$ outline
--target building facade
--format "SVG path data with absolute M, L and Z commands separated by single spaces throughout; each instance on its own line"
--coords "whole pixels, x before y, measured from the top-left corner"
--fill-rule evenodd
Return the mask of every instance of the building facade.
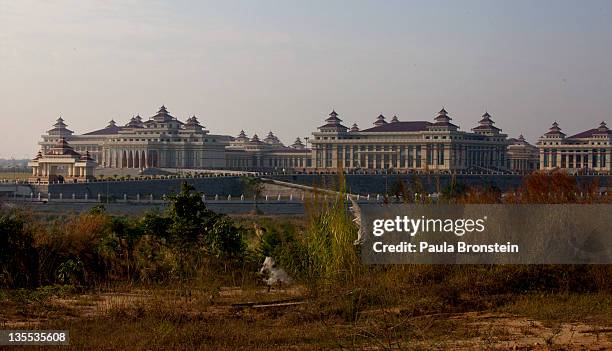
M 311 167 L 311 152 L 305 146 L 299 137 L 291 146 L 286 146 L 270 131 L 267 136 L 263 141 L 259 139 L 258 135 L 254 134 L 250 139 L 243 130 L 234 138 L 226 148 L 226 167 L 233 170 L 285 171 L 289 170 L 300 171 L 304 171 Z
M 383 170 L 449 172 L 461 171 L 526 173 L 536 170 L 551 170 L 562 169 L 572 172 L 592 172 L 612 174 L 612 133 L 603 121 L 598 127 L 567 137 L 556 123 L 538 141 L 537 146 L 531 145 L 521 136 L 517 139 L 510 139 L 496 126 L 490 114 L 485 112 L 471 131 L 461 131 L 444 108 L 430 121 L 401 121 L 395 116 L 389 121 L 382 115 L 378 116 L 371 127 L 362 130 L 354 123 L 349 129 L 333 110 L 308 141 L 310 149 L 299 138 L 291 145 L 285 145 L 271 131 L 262 141 L 256 134 L 249 138 L 243 130 L 237 137 L 212 134 L 193 116 L 183 122 L 173 117 L 163 105 L 156 113 L 145 121 L 138 115 L 122 126 L 111 120 L 105 128 L 79 135 L 70 130 L 62 118 L 58 118 L 52 129 L 42 136 L 40 153 L 31 163 L 34 177 L 43 181 L 55 173 L 65 178 L 92 177 L 91 164 L 106 168 L 126 168 L 223 169 L 264 171 L 333 172 L 343 169 L 349 171 L 374 171 Z M 86 161 L 88 171 L 82 170 L 82 161 Z M 60 148 L 69 154 L 58 154 Z
M 612 133 L 604 121 L 597 127 L 568 137 L 562 131 L 557 122 L 554 122 L 548 132 L 543 135 L 539 140 L 537 145 L 539 150 L 539 168 L 542 170 L 555 170 L 559 169 L 574 173 L 581 172 L 593 172 L 607 174 L 611 174 L 612 164 Z
M 508 147 L 508 169 L 513 172 L 518 173 L 529 173 L 539 169 L 539 152 L 537 147 L 526 141 L 522 134 L 517 139 L 513 138 L 508 139 L 509 144 Z
M 350 129 L 344 125 L 336 112 L 332 111 L 318 131 L 312 133 L 311 143 L 312 147 L 312 161 L 314 170 L 333 170 L 341 168 L 348 170 L 381 170 L 386 169 L 424 171 L 506 171 L 508 166 L 507 161 L 507 136 L 496 127 L 489 113 L 484 114 L 475 128 L 470 132 L 461 131 L 457 125 L 450 123 L 452 119 L 446 110 L 442 109 L 432 121 L 400 121 L 395 115 L 389 123 L 383 115 L 378 116 L 371 127 L 361 131 L 355 123 Z
M 97 164 L 90 156 L 89 151 L 79 155 L 66 141 L 62 136 L 56 144 L 46 150 L 45 152 L 39 151 L 36 157 L 28 163 L 28 167 L 32 168 L 32 175 L 28 181 L 35 183 L 48 184 L 54 182 L 83 182 L 94 178 L 94 171 Z
M 57 121 L 53 128 L 43 135 L 40 144 L 43 154 L 62 138 L 68 142 L 78 154 L 88 152 L 95 161 L 102 167 L 115 168 L 129 168 L 142 169 L 154 167 L 161 168 L 203 168 L 218 169 L 225 168 L 225 147 L 229 145 L 231 137 L 223 135 L 213 135 L 201 125 L 195 116 L 188 118 L 184 123 L 169 114 L 163 105 L 156 114 L 144 122 L 140 116 L 135 116 L 124 126 L 117 125 L 112 119 L 105 128 L 80 135 L 76 135 L 73 131 L 69 130 L 61 117 Z

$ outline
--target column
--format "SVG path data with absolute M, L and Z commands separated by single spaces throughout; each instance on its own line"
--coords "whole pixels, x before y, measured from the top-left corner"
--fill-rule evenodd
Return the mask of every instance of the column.
M 332 163 L 332 168 L 337 168 L 338 166 L 338 145 L 334 144 L 332 144 L 331 153 L 332 151 L 332 160 L 331 165 Z
M 541 148 L 539 150 L 539 168 L 540 170 L 544 170 L 544 150 L 545 149 Z M 569 164 L 568 167 L 569 169 Z
M 394 166 L 397 170 L 398 169 L 402 168 L 401 161 L 402 150 L 401 150 L 403 146 L 399 145 L 395 145 L 396 149 L 395 153 L 396 157 L 396 165 Z
M 432 145 L 432 158 L 431 160 L 433 168 L 438 168 L 438 150 L 439 144 L 435 143 L 433 144 Z
M 445 144 L 444 147 L 444 158 L 443 162 L 444 166 L 445 169 L 450 170 L 451 168 L 451 145 L 449 144 Z

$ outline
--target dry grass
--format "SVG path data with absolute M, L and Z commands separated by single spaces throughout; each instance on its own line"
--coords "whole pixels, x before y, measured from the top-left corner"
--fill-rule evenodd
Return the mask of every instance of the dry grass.
M 3 317 L 12 319 L 3 328 L 69 329 L 71 334 L 70 349 L 122 350 L 163 350 L 167 349 L 192 350 L 344 350 L 413 350 L 437 348 L 447 349 L 530 348 L 537 344 L 540 348 L 559 349 L 612 347 L 610 323 L 612 294 L 607 293 L 592 294 L 532 295 L 518 296 L 489 311 L 450 305 L 447 312 L 439 312 L 439 294 L 425 291 L 405 292 L 406 297 L 393 303 L 382 301 L 358 304 L 354 316 L 347 315 L 348 307 L 358 299 L 358 291 L 337 296 L 321 295 L 315 299 L 303 288 L 297 287 L 269 293 L 260 288 L 189 288 L 169 289 L 161 287 L 131 288 L 125 286 L 112 291 L 89 294 L 70 294 L 60 297 L 48 296 L 37 302 L 30 301 L 20 306 L 21 302 L 5 296 L 0 303 Z M 290 300 L 306 302 L 285 306 L 267 307 L 247 304 Z
M 292 218 L 285 224 L 299 228 L 299 236 L 278 236 L 284 246 L 276 259 L 288 270 L 293 267 L 299 285 L 269 293 L 257 281 L 254 275 L 240 274 L 241 279 L 230 279 L 219 270 L 204 267 L 190 280 L 167 280 L 155 286 L 124 282 L 117 286 L 96 285 L 85 293 L 58 289 L 0 291 L 0 327 L 34 327 L 38 329 L 70 329 L 71 349 L 128 350 L 307 350 L 536 349 L 612 349 L 612 266 L 590 266 L 434 265 L 366 266 L 359 264 L 352 245 L 356 231 L 342 203 L 325 200 L 307 204 L 312 209 L 306 219 Z M 512 201 L 533 203 L 562 202 L 583 202 L 586 197 L 574 198 L 580 190 L 563 176 L 534 175 Z M 98 216 L 65 220 L 60 230 L 69 240 L 62 243 L 65 252 L 91 252 L 86 248 L 106 230 Z M 261 248 L 260 235 L 263 227 L 285 233 L 287 229 L 275 218 L 243 217 L 236 220 L 256 233 L 247 240 L 254 251 Z M 483 191 L 469 193 L 458 202 L 479 203 L 500 202 L 499 193 Z M 545 191 L 551 182 L 564 191 L 552 195 Z

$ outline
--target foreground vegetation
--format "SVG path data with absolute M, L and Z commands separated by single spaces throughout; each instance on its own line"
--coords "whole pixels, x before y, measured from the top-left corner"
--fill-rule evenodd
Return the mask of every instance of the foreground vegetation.
M 182 192 L 171 197 L 168 211 L 131 218 L 110 216 L 100 206 L 87 214 L 45 218 L 17 211 L 3 211 L 0 221 L 0 324 L 14 328 L 70 329 L 73 349 L 225 349 L 229 350 L 342 349 L 519 348 L 545 347 L 550 348 L 612 347 L 610 324 L 612 317 L 612 271 L 610 266 L 564 265 L 519 266 L 505 265 L 462 265 L 363 266 L 359 263 L 357 249 L 353 244 L 357 230 L 341 196 L 331 203 L 317 198 L 309 204 L 306 218 L 268 218 L 257 216 L 233 218 L 209 212 L 194 191 L 186 185 Z M 524 188 L 505 198 L 493 189 L 465 189 L 459 186 L 447 192 L 445 201 L 462 203 L 517 202 L 523 203 L 570 202 L 608 202 L 592 188 L 579 188 L 564 175 L 537 175 L 526 179 Z M 275 288 L 269 294 L 256 273 L 265 256 L 271 256 L 295 279 L 294 286 Z

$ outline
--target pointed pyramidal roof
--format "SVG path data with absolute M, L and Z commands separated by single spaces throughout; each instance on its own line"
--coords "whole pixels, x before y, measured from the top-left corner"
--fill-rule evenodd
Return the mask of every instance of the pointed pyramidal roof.
M 360 130 L 357 124 L 358 123 L 355 123 L 351 126 L 350 131 L 353 132 L 358 132 Z
M 264 140 L 265 143 L 270 144 L 279 144 L 281 143 L 278 137 L 276 137 L 272 131 L 269 131 L 269 132 Z
M 436 123 L 450 123 L 450 122 L 452 119 L 448 114 L 444 107 L 438 112 L 438 113 L 436 117 L 434 119 Z
M 597 133 L 598 132 L 602 134 L 608 134 L 610 130 L 609 129 L 606 124 L 605 121 L 602 121 L 597 129 Z
M 81 155 L 75 151 L 74 150 L 65 139 L 64 137 L 61 137 L 57 143 L 51 148 L 49 150 L 46 154 L 47 155 L 57 155 L 72 156 L 76 156 L 80 157 Z
M 329 123 L 339 123 L 343 121 L 339 118 L 338 119 L 338 115 L 335 110 L 331 110 L 333 111 L 329 114 L 329 116 L 325 121 Z
M 56 121 L 56 123 L 54 124 L 52 129 L 48 130 L 48 134 L 51 135 L 68 136 L 73 134 L 73 131 L 68 129 L 66 124 L 65 124 L 63 119 L 60 115 Z
M 343 121 L 338 117 L 338 115 L 335 110 L 331 110 L 333 111 L 329 114 L 329 117 L 325 119 L 326 124 L 323 125 L 317 128 L 321 131 L 330 132 L 346 132 L 348 128 L 340 123 Z
M 472 128 L 472 131 L 476 132 L 487 133 L 497 133 L 501 131 L 502 130 L 494 126 L 494 122 L 491 118 L 491 116 L 486 110 L 484 114 L 483 114 L 478 126 L 474 128 Z
M 293 144 L 292 143 L 291 148 L 300 149 L 304 149 L 305 147 L 305 145 L 304 145 L 299 137 L 297 137 Z
M 127 122 L 126 127 L 135 128 L 143 128 L 144 126 L 144 125 L 139 115 L 132 117 L 128 123 Z
M 429 126 L 428 127 L 429 130 L 435 129 L 436 130 L 442 129 L 454 131 L 460 128 L 456 125 L 450 122 L 453 119 L 447 114 L 449 113 L 443 107 L 438 113 L 434 119 L 434 123 L 433 123 Z
M 175 118 L 169 114 L 169 113 L 164 105 L 162 105 L 159 109 L 157 113 L 153 116 L 151 118 L 157 122 L 166 122 L 170 121 L 175 120 Z
M 244 130 L 241 130 L 239 134 L 235 139 L 235 141 L 242 142 L 248 142 L 249 140 L 249 139 Z
M 90 151 L 86 151 L 85 154 L 81 155 L 80 160 L 83 161 L 94 161 L 89 152 Z
M 555 137 L 553 136 L 561 137 L 565 137 L 565 133 L 562 132 L 560 127 L 559 126 L 559 125 L 555 120 L 547 133 L 545 133 L 546 136 L 550 136 Z
M 386 119 L 384 115 L 382 114 L 380 114 L 376 119 L 374 123 L 373 122 L 374 126 L 381 126 L 387 123 L 385 119 Z

